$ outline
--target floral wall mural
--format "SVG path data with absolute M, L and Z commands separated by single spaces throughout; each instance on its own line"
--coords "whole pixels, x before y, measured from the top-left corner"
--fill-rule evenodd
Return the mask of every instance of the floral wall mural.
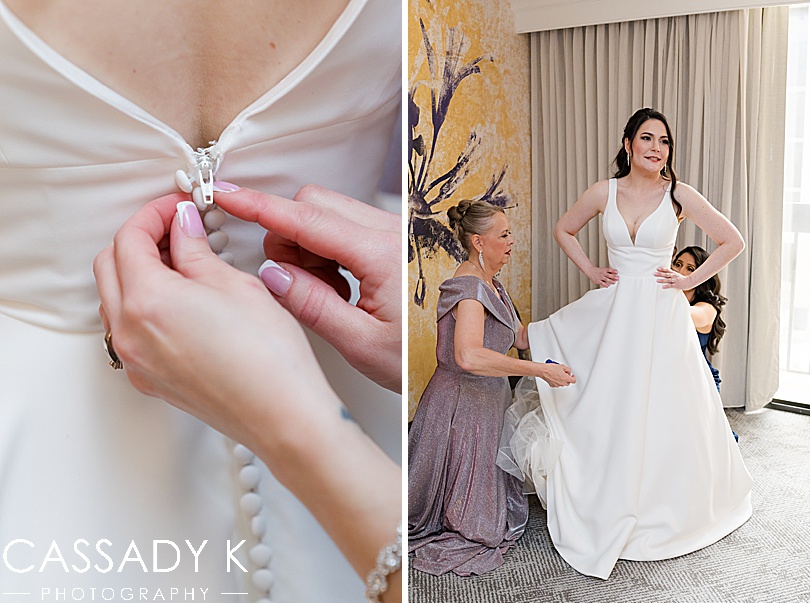
M 528 38 L 515 34 L 509 0 L 411 0 L 409 14 L 409 83 L 408 116 L 410 129 L 408 167 L 409 201 L 408 215 L 409 417 L 413 414 L 424 386 L 435 368 L 435 317 L 439 286 L 466 257 L 447 225 L 446 209 L 466 198 L 480 199 L 506 208 L 516 240 L 511 263 L 501 273 L 500 278 L 512 296 L 525 322 L 530 318 L 530 134 Z

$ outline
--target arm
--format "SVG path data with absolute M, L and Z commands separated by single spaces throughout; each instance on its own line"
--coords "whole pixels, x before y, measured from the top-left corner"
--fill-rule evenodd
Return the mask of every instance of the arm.
M 528 330 L 525 326 L 521 323 L 517 334 L 515 343 L 513 347 L 519 350 L 525 350 L 529 349 Z
M 717 311 L 711 304 L 704 302 L 699 302 L 690 307 L 691 317 L 698 332 L 709 332 L 717 315 Z
M 744 240 L 735 226 L 717 210 L 699 193 L 689 185 L 679 184 L 677 188 L 678 200 L 682 206 L 684 215 L 693 220 L 698 227 L 718 245 L 703 264 L 688 276 L 683 276 L 667 267 L 660 267 L 656 273 L 664 288 L 674 288 L 682 290 L 692 289 L 720 271 L 742 252 L 745 246 Z
M 576 237 L 577 233 L 592 219 L 604 210 L 604 205 L 608 195 L 608 181 L 600 181 L 589 188 L 577 201 L 560 219 L 555 226 L 553 233 L 555 239 L 563 251 L 580 270 L 596 285 L 608 287 L 618 281 L 618 275 L 616 269 L 595 267 L 585 253 Z
M 546 381 L 553 387 L 565 386 L 576 381 L 568 367 L 557 364 L 546 364 L 516 359 L 487 348 L 483 346 L 484 336 L 485 308 L 481 303 L 471 298 L 459 302 L 456 307 L 456 324 L 454 338 L 455 359 L 460 368 L 477 375 L 498 377 L 516 375 L 525 375 L 539 377 Z
M 259 279 L 228 266 L 211 252 L 193 203 L 185 206 L 182 220 L 175 217 L 175 205 L 185 197 L 173 194 L 150 203 L 131 218 L 116 234 L 114 244 L 101 252 L 93 265 L 102 302 L 101 318 L 114 335 L 115 348 L 133 385 L 143 393 L 164 399 L 253 450 L 284 485 L 311 511 L 362 579 L 374 568 L 377 552 L 394 539 L 396 526 L 401 517 L 401 471 L 355 423 L 345 418 L 342 403 L 325 378 L 298 321 L 274 299 Z M 401 572 L 389 577 L 390 589 L 384 600 L 400 600 Z M 170 268 L 161 260 L 161 243 L 170 232 Z

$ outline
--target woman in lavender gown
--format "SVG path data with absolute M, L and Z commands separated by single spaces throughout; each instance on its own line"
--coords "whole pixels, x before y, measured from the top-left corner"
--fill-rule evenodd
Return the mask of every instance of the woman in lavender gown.
M 440 287 L 437 318 L 437 367 L 422 396 L 409 435 L 409 546 L 412 568 L 437 575 L 452 571 L 459 575 L 482 574 L 503 564 L 503 553 L 522 535 L 528 519 L 528 505 L 521 482 L 495 465 L 505 411 L 512 401 L 508 375 L 530 375 L 542 378 L 553 387 L 566 386 L 576 380 L 565 365 L 537 363 L 507 357 L 509 348 L 528 349 L 527 335 L 507 292 L 494 276 L 508 262 L 514 242 L 504 210 L 481 201 L 463 201 L 448 211 L 449 223 L 470 257 Z

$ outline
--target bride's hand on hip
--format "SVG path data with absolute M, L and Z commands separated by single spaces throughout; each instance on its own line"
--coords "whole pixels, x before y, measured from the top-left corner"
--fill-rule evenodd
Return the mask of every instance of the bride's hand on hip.
M 340 416 L 342 404 L 327 382 L 298 321 L 277 302 L 258 278 L 228 266 L 211 251 L 197 209 L 181 195 L 171 195 L 155 200 L 131 217 L 117 233 L 113 243 L 98 255 L 93 265 L 101 300 L 101 318 L 112 333 L 114 347 L 133 385 L 147 395 L 163 398 L 245 445 L 261 447 L 260 442 L 283 443 L 286 434 L 298 434 L 309 422 L 330 416 Z
M 590 280 L 595 284 L 602 287 L 609 287 L 617 282 L 619 278 L 617 270 L 612 268 L 597 267 L 593 267 L 591 271 L 587 275 Z
M 553 388 L 564 387 L 576 382 L 576 378 L 573 374 L 570 368 L 565 365 L 554 363 L 541 365 L 544 370 L 539 376 Z
M 305 326 L 333 345 L 352 366 L 382 386 L 397 392 L 401 392 L 402 337 L 401 275 L 402 271 L 401 216 L 383 211 L 325 188 L 311 185 L 303 188 L 291 200 L 246 189 L 214 194 L 216 201 L 223 210 L 241 219 L 258 223 L 268 231 L 264 243 L 265 256 L 276 260 L 291 277 L 280 289 L 269 282 L 268 286 L 282 305 Z M 337 273 L 338 266 L 343 266 L 359 280 L 360 297 L 356 306 L 347 303 L 348 287 L 344 278 Z

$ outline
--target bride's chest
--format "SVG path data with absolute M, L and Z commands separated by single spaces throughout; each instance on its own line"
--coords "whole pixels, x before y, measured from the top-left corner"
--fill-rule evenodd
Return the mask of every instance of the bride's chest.
M 170 126 L 194 147 L 208 146 L 242 110 L 281 80 L 312 52 L 344 10 L 348 0 L 316 0 L 306 3 L 248 0 L 226 3 L 179 0 L 163 3 L 136 3 L 119 0 L 94 0 L 78 3 L 61 0 L 33 3 L 16 0 L 6 0 L 7 6 L 50 48 L 119 94 Z

